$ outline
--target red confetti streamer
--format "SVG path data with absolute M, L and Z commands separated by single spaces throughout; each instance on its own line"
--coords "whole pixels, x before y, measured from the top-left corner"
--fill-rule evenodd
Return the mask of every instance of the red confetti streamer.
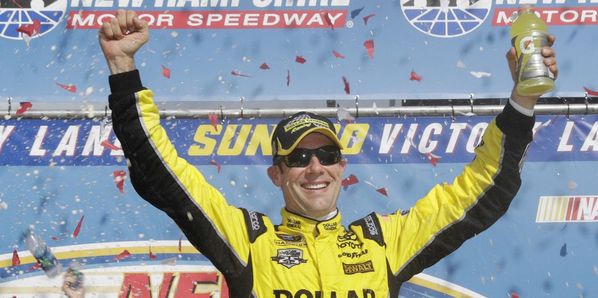
M 334 50 L 332 52 L 334 56 L 334 57 L 342 59 L 345 59 L 345 56 L 338 52 Z
M 152 253 L 151 246 L 149 248 L 149 259 L 154 260 L 157 258 L 155 254 Z
M 425 155 L 429 162 L 435 167 L 439 161 L 440 157 L 431 153 L 430 153 L 425 154 Z
M 387 191 L 386 188 L 378 188 L 380 189 L 376 189 L 376 191 L 387 197 L 388 197 Z
M 422 77 L 418 75 L 415 71 L 411 71 L 410 76 L 410 80 L 412 81 L 416 81 L 420 82 L 422 79 Z
M 331 28 L 333 31 L 334 29 L 334 25 L 331 19 L 329 14 L 328 13 L 324 13 L 324 18 L 326 22 Z
M 42 269 L 41 263 L 38 260 L 37 263 L 36 263 L 27 270 L 29 271 L 38 270 Z
M 269 70 L 270 68 L 268 64 L 266 63 L 262 63 L 259 68 L 263 70 Z
M 352 174 L 350 174 L 349 177 L 346 178 L 342 180 L 341 184 L 345 190 L 346 190 L 348 186 L 355 184 L 356 184 L 359 182 L 356 176 Z
M 30 102 L 20 102 L 19 109 L 17 109 L 16 114 L 18 116 L 23 114 L 28 111 L 28 110 L 32 108 L 32 103 Z
M 247 78 L 251 77 L 251 76 L 244 74 L 241 73 L 241 72 L 234 70 L 232 72 L 231 70 L 231 75 L 236 76 L 243 77 L 247 77 Z
M 120 150 L 123 149 L 111 143 L 107 140 L 103 140 L 100 144 L 102 146 L 108 149 L 113 150 Z
M 13 249 L 12 262 L 12 266 L 17 266 L 21 264 L 20 261 L 20 259 L 18 253 L 16 249 Z
M 598 96 L 598 91 L 595 91 L 585 87 L 583 87 L 586 93 L 587 91 L 588 95 L 593 96 Z
M 50 238 L 55 241 L 58 241 L 59 239 L 59 237 L 53 236 Z
M 118 189 L 119 189 L 120 193 L 124 193 L 124 181 L 126 177 L 126 172 L 122 170 L 117 170 L 113 172 L 114 182 L 115 182 Z
M 74 85 L 69 85 L 58 83 L 55 84 L 57 85 L 63 89 L 67 91 L 72 93 L 76 93 L 77 91 L 77 87 Z
M 520 298 L 519 294 L 516 292 L 512 292 L 510 295 L 511 298 Z
M 208 116 L 210 122 L 213 128 L 217 131 L 218 127 L 218 118 L 217 114 L 213 113 L 210 113 Z
M 178 251 L 181 252 L 182 252 L 182 235 L 179 239 L 178 246 Z
M 32 24 L 28 24 L 22 25 L 17 28 L 17 32 L 19 32 L 25 34 L 30 37 L 31 37 L 39 33 L 40 33 L 40 29 L 41 25 L 40 21 L 37 19 L 35 19 Z
M 302 64 L 303 64 L 307 61 L 306 60 L 303 56 L 296 56 L 295 61 L 296 62 Z
M 346 77 L 344 75 L 342 78 L 344 86 L 344 90 L 346 94 L 350 94 L 350 85 Z
M 218 174 L 219 173 L 221 172 L 221 165 L 216 162 L 215 160 L 211 160 L 210 163 L 212 165 L 216 166 Z
M 119 261 L 127 258 L 131 255 L 129 251 L 125 249 L 124 251 L 123 251 L 113 258 L 114 260 Z
M 84 217 L 84 214 L 80 219 L 72 235 L 73 238 L 75 238 L 79 235 L 81 228 Z
M 291 79 L 290 70 L 287 70 L 286 83 L 287 86 L 291 85 L 290 84 Z
M 375 16 L 377 14 L 373 13 L 371 14 L 370 14 L 366 16 L 363 17 L 364 24 L 367 26 L 368 22 L 370 18 Z
M 162 66 L 162 74 L 165 78 L 170 79 L 171 75 L 171 70 L 165 66 L 163 64 Z
M 374 42 L 371 38 L 370 40 L 366 40 L 364 43 L 364 47 L 366 48 L 367 52 L 368 55 L 370 59 L 373 59 L 375 50 L 374 46 Z

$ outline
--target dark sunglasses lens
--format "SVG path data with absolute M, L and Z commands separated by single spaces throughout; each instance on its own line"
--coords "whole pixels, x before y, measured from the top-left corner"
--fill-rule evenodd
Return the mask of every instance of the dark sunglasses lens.
M 323 165 L 331 165 L 335 164 L 339 162 L 341 158 L 340 150 L 334 146 L 325 146 L 315 149 L 304 149 L 300 148 L 296 149 L 290 154 L 285 157 L 285 164 L 290 167 L 306 167 L 310 162 L 312 156 L 314 155 L 318 158 L 319 162 Z
M 310 161 L 312 153 L 308 151 L 311 151 L 307 149 L 296 149 L 290 154 L 286 156 L 285 161 L 286 165 L 290 167 L 304 167 L 308 165 Z
M 341 157 L 340 152 L 337 147 L 331 146 L 327 146 L 316 149 L 315 154 L 322 165 L 331 165 L 335 164 L 339 162 Z

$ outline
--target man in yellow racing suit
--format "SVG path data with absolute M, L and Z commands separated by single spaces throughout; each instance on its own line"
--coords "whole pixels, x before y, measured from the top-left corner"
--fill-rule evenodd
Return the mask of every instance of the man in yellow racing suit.
M 273 133 L 273 165 L 267 169 L 273 184 L 281 188 L 285 202 L 281 223 L 276 225 L 264 214 L 229 205 L 220 192 L 206 181 L 199 171 L 178 155 L 161 125 L 158 111 L 151 91 L 143 87 L 133 59 L 134 54 L 148 39 L 147 24 L 136 17 L 134 12 L 117 11 L 117 17 L 100 28 L 100 43 L 112 74 L 109 79 L 111 92 L 109 99 L 114 129 L 128 160 L 131 180 L 139 195 L 172 218 L 195 247 L 208 258 L 225 277 L 232 297 L 322 298 L 327 297 L 397 297 L 401 284 L 455 250 L 466 240 L 486 229 L 504 214 L 520 186 L 520 171 L 527 147 L 532 139 L 533 107 L 538 99 L 519 96 L 515 92 L 503 111 L 490 123 L 476 152 L 476 157 L 451 184 L 437 185 L 411 208 L 386 215 L 372 213 L 344 227 L 341 223 L 341 215 L 336 206 L 346 161 L 340 155 L 341 146 L 334 127 L 327 118 L 307 112 L 298 113 L 280 122 Z M 557 69 L 552 48 L 543 48 L 546 63 L 555 74 Z M 514 61 L 510 52 L 512 70 Z

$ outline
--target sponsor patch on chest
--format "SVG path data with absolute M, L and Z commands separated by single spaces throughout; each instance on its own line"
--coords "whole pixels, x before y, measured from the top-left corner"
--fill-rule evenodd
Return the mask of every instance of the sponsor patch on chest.
M 299 249 L 278 249 L 277 252 L 277 256 L 271 257 L 271 260 L 276 262 L 288 268 L 307 262 L 307 260 L 303 259 L 303 250 Z

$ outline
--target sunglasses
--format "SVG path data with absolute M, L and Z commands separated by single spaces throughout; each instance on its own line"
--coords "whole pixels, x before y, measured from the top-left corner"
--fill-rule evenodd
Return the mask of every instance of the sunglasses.
M 308 166 L 311 160 L 312 156 L 316 156 L 320 163 L 322 165 L 326 166 L 335 164 L 340 162 L 342 158 L 339 148 L 333 145 L 329 145 L 314 149 L 297 148 L 288 155 L 282 156 L 276 156 L 274 160 L 274 164 L 278 164 L 283 161 L 288 167 L 304 167 Z

